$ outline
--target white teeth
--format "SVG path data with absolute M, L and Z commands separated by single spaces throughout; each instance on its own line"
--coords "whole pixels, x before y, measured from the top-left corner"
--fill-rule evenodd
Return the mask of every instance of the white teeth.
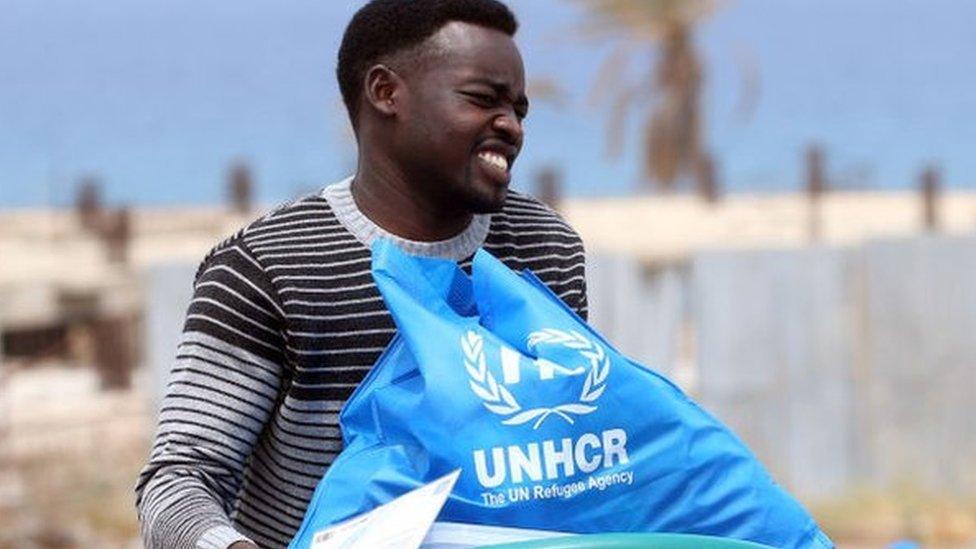
M 477 156 L 485 162 L 503 171 L 507 171 L 509 166 L 507 159 L 503 156 L 497 153 L 489 152 L 481 152 Z

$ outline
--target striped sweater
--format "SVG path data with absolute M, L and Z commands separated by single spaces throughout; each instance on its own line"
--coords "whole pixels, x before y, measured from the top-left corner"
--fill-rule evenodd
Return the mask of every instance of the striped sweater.
M 391 238 L 413 254 L 454 258 L 468 271 L 472 254 L 480 245 L 515 270 L 531 269 L 575 310 L 585 317 L 586 301 L 583 246 L 577 234 L 545 205 L 512 191 L 500 213 L 476 216 L 467 230 L 452 239 L 433 243 L 412 242 L 395 237 L 369 221 L 354 205 L 347 180 L 277 210 L 241 230 L 207 254 L 198 271 L 182 337 L 161 408 L 154 447 L 136 486 L 138 511 L 147 548 L 201 547 L 222 549 L 237 540 L 250 539 L 265 549 L 287 545 L 299 525 L 317 483 L 342 448 L 338 412 L 395 334 L 395 326 L 372 279 L 369 246 L 377 237 Z

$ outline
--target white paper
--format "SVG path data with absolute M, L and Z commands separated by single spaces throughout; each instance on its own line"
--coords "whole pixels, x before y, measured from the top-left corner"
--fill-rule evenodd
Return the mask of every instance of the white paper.
M 447 500 L 460 473 L 459 469 L 412 491 L 367 513 L 348 520 L 315 533 L 309 549 L 350 549 L 354 548 L 399 549 L 418 549 Z

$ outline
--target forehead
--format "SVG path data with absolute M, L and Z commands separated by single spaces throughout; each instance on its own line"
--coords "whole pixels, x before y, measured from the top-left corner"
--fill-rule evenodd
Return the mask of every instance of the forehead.
M 425 42 L 429 56 L 426 64 L 428 70 L 459 78 L 488 77 L 521 86 L 524 79 L 524 69 L 521 56 L 513 39 L 501 31 L 466 23 L 453 22 L 446 25 Z

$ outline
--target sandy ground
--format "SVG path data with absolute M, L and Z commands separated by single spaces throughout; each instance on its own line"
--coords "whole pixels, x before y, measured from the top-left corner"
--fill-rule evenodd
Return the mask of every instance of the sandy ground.
M 147 455 L 150 429 L 146 398 L 141 390 L 99 392 L 95 373 L 90 369 L 43 366 L 7 376 L 0 405 L 0 548 L 63 547 L 139 547 L 132 492 L 136 476 Z

